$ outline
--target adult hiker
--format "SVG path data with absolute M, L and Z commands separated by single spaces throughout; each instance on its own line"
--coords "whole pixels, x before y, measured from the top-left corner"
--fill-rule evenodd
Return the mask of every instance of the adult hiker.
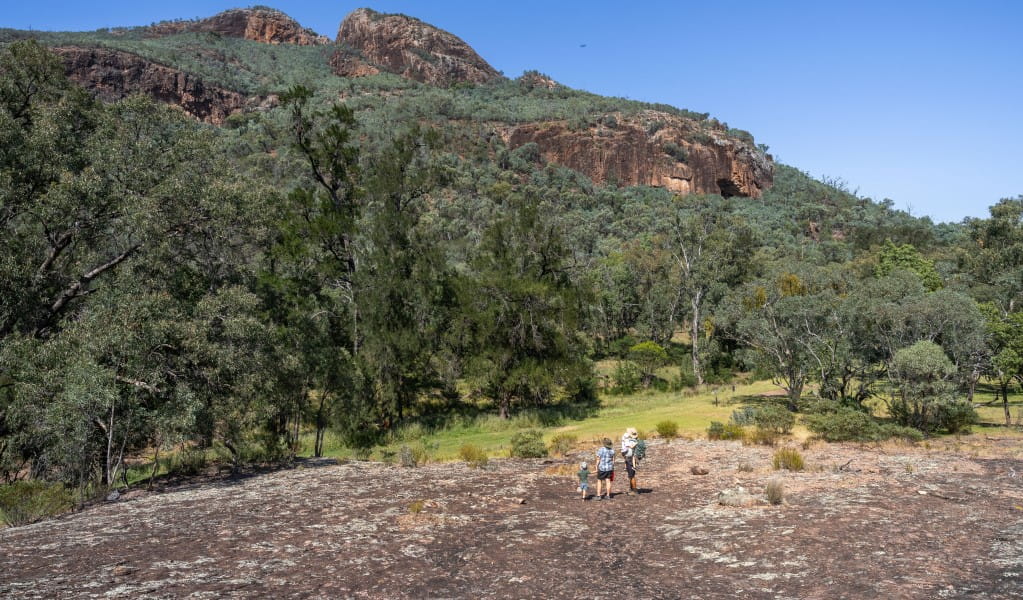
M 635 450 L 638 443 L 638 432 L 635 428 L 631 427 L 626 430 L 622 437 L 621 444 L 621 453 L 624 459 L 625 464 L 629 481 L 629 490 L 626 495 L 632 495 L 638 492 L 636 480 L 636 471 L 638 467 L 638 461 Z
M 613 443 L 610 438 L 603 438 L 603 445 L 596 451 L 597 461 L 597 486 L 595 500 L 599 500 L 603 499 L 602 490 L 605 484 L 607 489 L 607 498 L 612 499 L 612 487 L 614 471 L 614 459 L 615 453 Z

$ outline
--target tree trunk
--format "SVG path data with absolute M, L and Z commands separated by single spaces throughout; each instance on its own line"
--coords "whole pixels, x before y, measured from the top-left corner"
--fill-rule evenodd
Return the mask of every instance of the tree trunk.
M 1008 385 L 1009 384 L 1005 383 L 1000 384 L 1003 403 L 1003 408 L 1005 420 L 1005 425 L 1011 425 L 1012 423 L 1008 402 L 1007 392 L 1008 390 Z
M 702 385 L 705 382 L 702 374 L 702 367 L 699 356 L 699 350 L 698 346 L 700 330 L 700 323 L 699 319 L 702 296 L 702 290 L 695 292 L 692 301 L 692 316 L 690 332 L 691 337 L 692 359 L 694 374 L 698 385 Z
M 509 419 L 510 397 L 507 395 L 502 395 L 499 402 L 499 415 L 501 419 Z

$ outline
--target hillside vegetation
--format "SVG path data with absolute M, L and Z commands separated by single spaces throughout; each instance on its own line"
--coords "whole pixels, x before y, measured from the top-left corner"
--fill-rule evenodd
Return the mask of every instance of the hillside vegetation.
M 513 147 L 501 134 L 502 125 L 559 122 L 571 130 L 611 136 L 624 120 L 663 114 L 691 124 L 683 143 L 754 143 L 751 135 L 701 113 L 532 83 L 539 73 L 481 84 L 425 85 L 387 73 L 358 78 L 336 77 L 329 68 L 330 46 L 270 45 L 203 32 L 150 37 L 141 30 L 48 33 L 1 31 L 0 66 L 0 477 L 5 484 L 32 478 L 84 490 L 117 485 L 129 457 L 220 447 L 235 465 L 307 451 L 360 451 L 395 442 L 410 428 L 441 431 L 465 415 L 498 421 L 546 411 L 579 420 L 653 391 L 701 395 L 706 406 L 713 386 L 730 386 L 738 375 L 776 384 L 786 411 L 806 413 L 811 434 L 853 430 L 854 440 L 964 432 L 975 422 L 978 384 L 1000 397 L 998 421 L 1014 423 L 1009 398 L 1023 380 L 1023 197 L 999 200 L 986 218 L 939 226 L 851 192 L 842 182 L 815 180 L 794 167 L 773 163 L 773 185 L 759 196 L 669 193 L 665 188 L 597 182 L 547 159 L 534 142 Z M 62 62 L 46 46 L 101 46 L 126 51 L 244 94 L 274 99 L 259 110 L 235 113 L 220 127 L 201 124 L 171 107 L 138 95 L 105 105 L 67 79 Z M 663 152 L 688 160 L 679 145 Z M 650 117 L 649 133 L 664 125 Z

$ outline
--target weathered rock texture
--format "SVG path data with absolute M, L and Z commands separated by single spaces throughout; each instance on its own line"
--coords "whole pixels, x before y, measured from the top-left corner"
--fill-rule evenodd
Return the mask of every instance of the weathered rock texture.
M 262 101 L 258 98 L 249 98 L 237 92 L 208 85 L 194 75 L 148 61 L 134 54 L 100 48 L 58 47 L 53 49 L 63 60 L 69 78 L 89 90 L 103 101 L 116 101 L 134 93 L 146 94 L 159 101 L 181 107 L 186 113 L 206 122 L 219 124 L 232 114 L 253 106 Z
M 706 193 L 757 198 L 773 184 L 773 163 L 750 143 L 696 120 L 656 111 L 646 111 L 636 116 L 611 115 L 580 129 L 562 121 L 523 124 L 503 130 L 503 136 L 510 147 L 515 148 L 531 142 L 537 144 L 544 160 L 582 172 L 598 183 L 614 182 L 620 185 L 644 185 L 664 188 L 679 194 Z
M 340 47 L 331 61 L 334 72 L 341 76 L 350 77 L 366 75 L 385 70 L 423 83 L 446 85 L 458 82 L 482 83 L 502 76 L 470 47 L 458 37 L 411 17 L 403 15 L 387 15 L 363 8 L 350 13 L 341 24 L 336 41 Z
M 211 32 L 227 37 L 240 38 L 270 44 L 323 45 L 331 43 L 328 38 L 302 26 L 289 16 L 276 10 L 261 8 L 229 10 L 199 21 L 184 21 L 160 23 L 147 28 L 153 36 L 162 36 L 185 32 Z
M 703 441 L 653 444 L 639 474 L 640 495 L 626 497 L 620 477 L 611 501 L 580 501 L 574 474 L 579 460 L 593 458 L 591 447 L 549 466 L 538 460 L 495 460 L 485 469 L 472 469 L 461 463 L 431 464 L 415 469 L 363 462 L 338 465 L 307 461 L 304 468 L 183 485 L 127 501 L 125 497 L 50 521 L 0 531 L 0 597 L 9 598 L 608 598 L 623 594 L 637 598 L 769 599 L 1018 599 L 1023 597 L 1023 489 L 1017 476 L 1023 470 L 1018 439 L 989 456 L 973 456 L 968 437 L 947 451 L 892 447 L 870 450 L 853 446 L 819 445 L 805 451 L 808 471 L 779 473 L 771 468 L 772 448 Z M 739 486 L 749 489 L 754 505 L 734 508 L 718 504 L 718 492 Z M 785 503 L 771 507 L 761 493 L 774 477 L 785 480 Z M 687 472 L 693 462 L 710 466 L 710 475 L 698 477 Z

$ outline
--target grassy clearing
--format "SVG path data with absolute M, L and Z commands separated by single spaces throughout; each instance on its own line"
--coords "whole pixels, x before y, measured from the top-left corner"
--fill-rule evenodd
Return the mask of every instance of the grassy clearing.
M 471 444 L 479 447 L 492 457 L 506 457 L 509 453 L 511 437 L 516 433 L 528 429 L 542 429 L 546 443 L 559 433 L 569 432 L 577 436 L 579 449 L 595 447 L 603 437 L 618 438 L 627 427 L 635 427 L 648 437 L 659 421 L 672 420 L 678 424 L 680 437 L 702 437 L 711 420 L 726 421 L 737 405 L 747 397 L 773 392 L 778 389 L 769 382 L 756 382 L 748 385 L 737 385 L 733 394 L 731 386 L 717 386 L 718 405 L 714 405 L 715 385 L 699 391 L 668 392 L 646 391 L 621 396 L 602 394 L 598 405 L 590 415 L 582 418 L 556 418 L 547 413 L 528 411 L 504 421 L 495 415 L 458 419 L 441 429 L 430 431 L 418 425 L 411 425 L 397 431 L 388 443 L 373 450 L 366 458 L 380 459 L 395 456 L 402 445 L 426 447 L 431 460 L 457 460 L 462 445 Z M 328 434 L 324 446 L 324 455 L 337 458 L 354 458 L 358 452 L 345 447 L 336 435 Z M 311 455 L 312 433 L 303 437 L 302 455 Z

